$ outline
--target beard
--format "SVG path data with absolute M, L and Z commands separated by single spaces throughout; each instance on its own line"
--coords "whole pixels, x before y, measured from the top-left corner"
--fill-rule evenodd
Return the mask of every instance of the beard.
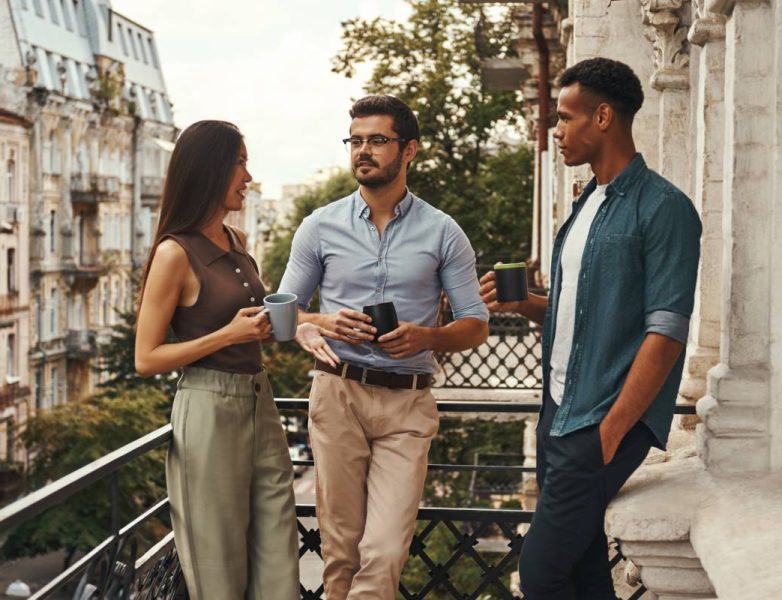
M 352 170 L 355 178 L 359 184 L 369 188 L 379 188 L 389 184 L 397 178 L 402 168 L 402 152 L 400 151 L 397 156 L 396 160 L 391 164 L 371 175 L 363 175 L 358 172 L 358 168 L 354 163 Z M 359 157 L 360 161 L 368 162 L 377 168 L 378 165 L 374 160 L 364 157 Z

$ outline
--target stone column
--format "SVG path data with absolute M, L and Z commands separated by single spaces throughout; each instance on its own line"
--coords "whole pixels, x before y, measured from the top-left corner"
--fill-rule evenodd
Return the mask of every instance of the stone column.
M 736 3 L 726 27 L 725 84 L 725 142 L 723 196 L 723 240 L 720 363 L 709 371 L 706 396 L 697 403 L 698 413 L 703 422 L 698 428 L 699 453 L 709 471 L 716 475 L 744 474 L 749 475 L 767 472 L 770 465 L 770 438 L 768 430 L 770 405 L 771 252 L 772 244 L 774 125 L 773 99 L 776 91 L 772 75 L 776 63 L 768 42 L 774 39 L 774 17 L 772 7 L 766 1 L 748 0 Z
M 690 5 L 682 0 L 642 0 L 644 22 L 649 26 L 647 36 L 653 43 L 655 69 L 650 79 L 651 88 L 660 91 L 658 128 L 659 172 L 686 193 L 690 192 L 689 148 L 690 144 L 689 127 L 690 102 L 689 49 L 687 38 Z
M 687 36 L 691 43 L 701 47 L 698 56 L 696 104 L 692 121 L 695 131 L 693 201 L 701 216 L 703 226 L 700 273 L 690 328 L 690 342 L 687 349 L 687 360 L 679 395 L 680 401 L 693 404 L 706 394 L 706 374 L 719 360 L 721 267 L 722 261 L 722 206 L 724 123 L 725 16 L 709 12 L 706 8 L 703 0 L 693 0 L 693 9 L 695 18 Z M 681 417 L 682 424 L 687 428 L 694 427 L 697 417 Z

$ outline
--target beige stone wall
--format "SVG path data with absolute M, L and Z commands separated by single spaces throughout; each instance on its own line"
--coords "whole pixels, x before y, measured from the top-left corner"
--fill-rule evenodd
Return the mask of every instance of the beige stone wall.
M 774 24 L 776 44 L 775 53 L 776 62 L 775 103 L 775 112 L 776 126 L 773 133 L 775 138 L 771 226 L 773 233 L 771 247 L 771 283 L 769 298 L 771 305 L 771 365 L 772 369 L 771 384 L 771 408 L 769 418 L 769 431 L 771 438 L 771 466 L 774 471 L 782 471 L 782 293 L 782 218 L 782 10 L 777 1 L 775 5 Z

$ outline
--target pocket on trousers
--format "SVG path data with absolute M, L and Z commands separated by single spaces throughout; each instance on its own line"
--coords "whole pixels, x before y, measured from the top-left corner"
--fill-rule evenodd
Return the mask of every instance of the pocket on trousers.
M 320 404 L 322 391 L 321 390 L 323 383 L 323 378 L 327 375 L 320 371 L 316 371 L 310 390 L 308 410 L 308 417 L 313 420 L 317 412 L 317 409 Z
M 600 425 L 598 424 L 593 427 L 592 436 L 594 439 L 594 445 L 595 451 L 596 461 L 599 467 L 603 467 L 606 466 L 604 460 L 601 437 L 600 432 Z

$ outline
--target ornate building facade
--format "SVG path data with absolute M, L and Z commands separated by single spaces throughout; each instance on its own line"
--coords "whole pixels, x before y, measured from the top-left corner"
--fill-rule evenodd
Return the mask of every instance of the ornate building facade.
M 653 455 L 608 509 L 607 529 L 635 565 L 630 576 L 641 579 L 657 598 L 778 598 L 782 587 L 779 516 L 782 510 L 782 368 L 782 212 L 782 7 L 776 0 L 575 0 L 544 4 L 544 19 L 557 33 L 546 35 L 549 54 L 566 58 L 560 67 L 554 59 L 548 62 L 551 106 L 557 101 L 556 78 L 563 67 L 598 55 L 627 62 L 643 81 L 646 101 L 634 124 L 635 140 L 648 164 L 688 194 L 701 215 L 703 226 L 701 264 L 680 401 L 696 403 L 698 419 L 678 422 L 668 453 Z M 551 136 L 554 116 L 547 120 L 548 142 L 539 154 L 539 200 L 537 225 L 543 281 L 547 281 L 553 236 L 571 211 L 571 204 L 591 175 L 587 168 L 569 169 L 562 164 Z M 531 7 L 518 7 L 520 54 L 528 59 L 530 70 L 520 81 L 523 90 L 539 75 L 539 54 L 528 26 Z M 531 129 L 537 128 L 538 104 L 532 97 L 534 88 L 525 95 Z
M 131 308 L 133 290 L 132 275 L 143 262 L 155 224 L 165 170 L 176 131 L 152 31 L 115 12 L 108 0 L 1 0 L 0 5 L 0 74 L 2 78 L 0 110 L 22 124 L 25 143 L 16 173 L 21 220 L 14 227 L 18 231 L 17 278 L 29 278 L 29 302 L 19 299 L 29 325 L 15 352 L 21 384 L 30 388 L 29 412 L 81 398 L 94 391 L 100 377 L 95 361 L 97 343 L 119 319 L 116 311 Z

